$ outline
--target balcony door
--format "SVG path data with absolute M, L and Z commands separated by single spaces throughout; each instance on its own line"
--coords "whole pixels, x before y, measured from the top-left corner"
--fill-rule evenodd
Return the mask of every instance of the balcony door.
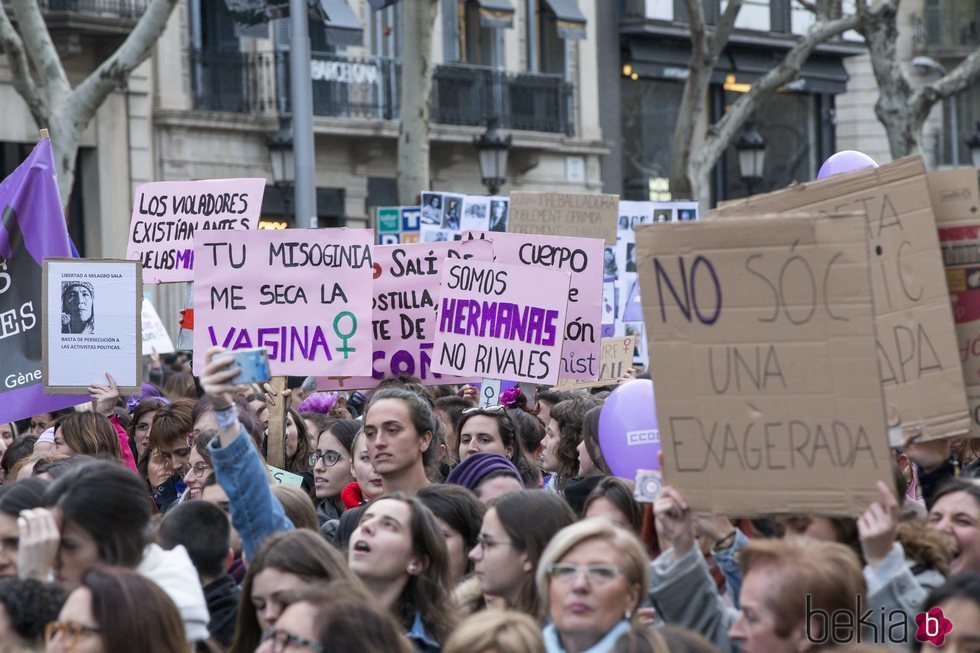
M 199 0 L 191 4 L 196 10 L 192 15 L 192 36 L 195 41 L 195 108 L 204 110 L 238 112 L 246 111 L 245 103 L 244 82 L 246 63 L 235 24 L 223 1 Z

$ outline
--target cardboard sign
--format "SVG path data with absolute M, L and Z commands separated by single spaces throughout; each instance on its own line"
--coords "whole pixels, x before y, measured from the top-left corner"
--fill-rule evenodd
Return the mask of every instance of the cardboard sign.
M 368 375 L 371 369 L 371 288 L 373 265 L 371 253 L 372 231 L 365 229 L 293 229 L 278 231 L 213 231 L 195 240 L 196 267 L 194 289 L 194 360 L 203 361 L 206 350 L 215 344 L 230 349 L 265 347 L 269 350 L 270 368 L 274 375 L 306 375 L 327 374 L 339 376 Z
M 878 380 L 865 219 L 854 214 L 843 217 L 740 219 L 685 225 L 654 225 L 638 228 L 639 270 L 644 297 L 657 410 L 666 482 L 680 487 L 693 510 L 729 515 L 801 514 L 860 515 L 878 495 L 876 480 L 892 483 L 892 463 L 886 435 L 881 384 Z
M 482 238 L 492 241 L 494 258 L 497 263 L 531 266 L 524 275 L 528 283 L 536 283 L 535 269 L 540 268 L 566 271 L 570 274 L 571 282 L 564 328 L 565 338 L 560 377 L 577 380 L 594 381 L 600 374 L 604 244 L 602 240 L 570 237 L 548 237 L 525 234 L 478 232 L 466 232 L 463 239 Z
M 971 438 L 980 437 L 980 191 L 976 169 L 961 168 L 927 173 L 949 290 L 951 297 L 960 358 L 971 420 Z
M 572 236 L 601 239 L 610 245 L 615 245 L 619 199 L 617 195 L 597 194 L 576 194 L 515 191 L 510 196 L 510 216 L 507 230 L 513 233 L 534 234 L 548 236 Z
M 208 230 L 257 229 L 266 180 L 261 178 L 243 178 L 194 181 L 173 181 L 148 183 L 137 187 L 133 210 L 126 258 L 140 260 L 143 267 L 143 283 L 188 282 L 193 280 L 195 232 Z
M 566 379 L 560 379 L 555 388 L 563 391 L 568 390 L 616 385 L 619 378 L 623 376 L 631 366 L 635 347 L 635 336 L 616 337 L 601 338 L 601 362 L 599 379 L 597 381 L 585 382 Z
M 534 283 L 527 283 L 528 267 L 452 260 L 446 265 L 441 279 L 442 294 L 436 332 L 432 370 L 439 373 L 529 382 L 552 385 L 557 382 L 560 368 L 569 281 L 569 274 L 561 270 L 534 270 Z
M 85 391 L 91 384 L 106 384 L 105 373 L 112 374 L 123 394 L 138 394 L 142 380 L 141 326 L 142 284 L 138 262 L 125 260 L 48 258 L 44 260 L 42 283 L 44 303 L 43 336 L 43 369 L 44 391 L 49 394 L 77 394 Z
M 877 336 L 876 348 L 881 381 L 884 389 L 889 427 L 901 428 L 904 436 L 930 440 L 967 435 L 970 424 L 949 299 L 925 171 L 920 157 L 908 157 L 875 169 L 859 171 L 727 204 L 711 214 L 717 218 L 744 217 L 766 212 L 783 214 L 791 212 L 824 213 L 859 211 L 865 218 L 870 254 Z
M 169 354 L 175 351 L 174 345 L 165 327 L 152 303 L 144 297 L 142 304 L 141 315 L 142 337 L 142 350 L 145 355 L 149 355 L 154 352 L 158 354 Z
M 373 285 L 373 373 L 368 376 L 329 378 L 318 378 L 318 390 L 370 389 L 377 386 L 383 379 L 402 375 L 415 376 L 428 385 L 476 382 L 480 379 L 436 374 L 430 370 L 436 325 L 436 313 L 441 295 L 440 284 L 442 272 L 448 260 L 460 259 L 492 262 L 492 247 L 488 241 L 475 240 L 470 242 L 417 244 L 374 247 L 375 276 Z

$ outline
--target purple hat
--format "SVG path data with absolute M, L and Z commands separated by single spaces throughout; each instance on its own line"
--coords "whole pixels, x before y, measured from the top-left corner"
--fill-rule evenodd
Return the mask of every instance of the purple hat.
M 453 469 L 446 480 L 446 483 L 460 485 L 473 491 L 486 476 L 494 472 L 503 471 L 507 472 L 523 483 L 519 471 L 510 459 L 500 454 L 492 453 L 477 453 L 469 456 Z

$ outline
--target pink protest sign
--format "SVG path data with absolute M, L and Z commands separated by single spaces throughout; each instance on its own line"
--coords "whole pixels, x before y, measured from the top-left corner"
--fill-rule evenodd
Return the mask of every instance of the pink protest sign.
M 371 370 L 371 289 L 373 270 L 371 247 L 373 232 L 367 229 L 291 229 L 287 230 L 231 231 L 211 231 L 199 233 L 195 241 L 194 306 L 194 360 L 203 362 L 206 350 L 215 344 L 230 349 L 267 347 L 272 375 L 368 375 Z
M 604 241 L 600 239 L 573 237 L 557 237 L 515 233 L 477 232 L 466 232 L 464 238 L 485 238 L 492 241 L 495 262 L 567 271 L 571 276 L 564 336 L 565 341 L 559 375 L 563 379 L 594 381 L 598 379 L 601 371 L 601 341 Z M 524 278 L 527 283 L 537 283 L 536 270 L 525 271 Z
M 570 275 L 561 270 L 533 269 L 524 266 L 449 260 L 442 275 L 442 294 L 435 337 L 435 353 L 431 369 L 440 373 L 552 385 L 558 381 Z
M 148 183 L 137 187 L 130 228 L 126 259 L 142 261 L 143 283 L 188 282 L 193 280 L 195 232 L 207 230 L 257 230 L 266 180 L 261 178 L 241 178 L 194 181 L 173 181 Z
M 374 246 L 375 277 L 373 287 L 373 333 L 374 343 L 372 376 L 362 377 L 322 377 L 318 379 L 318 388 L 322 390 L 342 390 L 374 388 L 385 378 L 403 375 L 415 376 L 428 385 L 475 382 L 481 379 L 437 374 L 430 370 L 436 325 L 436 313 L 441 295 L 440 282 L 445 263 L 454 260 L 470 260 L 491 262 L 493 249 L 488 241 L 467 241 Z

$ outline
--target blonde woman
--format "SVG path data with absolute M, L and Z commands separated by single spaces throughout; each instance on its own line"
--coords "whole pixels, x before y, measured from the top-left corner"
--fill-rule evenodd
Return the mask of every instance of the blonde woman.
M 534 619 L 527 615 L 513 610 L 491 610 L 475 613 L 460 623 L 451 636 L 443 649 L 443 653 L 546 653 L 539 625 Z

